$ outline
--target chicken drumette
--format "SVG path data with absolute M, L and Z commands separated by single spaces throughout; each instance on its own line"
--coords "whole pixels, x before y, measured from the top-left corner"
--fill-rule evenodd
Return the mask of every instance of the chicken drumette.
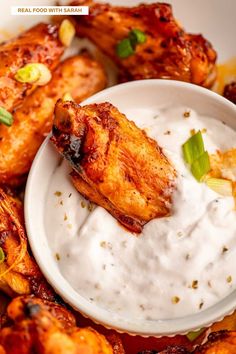
M 116 352 L 109 343 L 104 336 L 100 334 L 91 328 L 76 328 L 74 316 L 66 309 L 61 306 L 51 302 L 41 300 L 30 296 L 26 297 L 21 296 L 13 300 L 8 307 L 7 314 L 13 324 L 4 328 L 0 331 L 0 353 L 9 354 L 66 354 L 115 354 Z
M 216 77 L 216 53 L 209 42 L 200 34 L 196 35 L 186 33 L 173 16 L 171 5 L 163 3 L 144 4 L 134 7 L 118 7 L 107 4 L 97 3 L 90 0 L 78 0 L 71 3 L 75 5 L 89 5 L 89 16 L 76 16 L 77 25 L 77 31 L 78 35 L 87 37 L 93 42 L 119 66 L 121 70 L 122 80 L 152 79 L 157 78 L 181 80 L 204 86 L 209 87 L 213 84 Z M 130 32 L 137 29 L 143 32 L 146 38 L 145 42 L 137 46 L 133 54 L 125 58 L 120 57 L 116 50 L 118 43 L 129 36 Z
M 139 233 L 147 222 L 157 217 L 169 216 L 171 207 L 171 197 L 175 182 L 176 172 L 172 165 L 156 142 L 147 136 L 145 132 L 139 128 L 115 107 L 109 103 L 93 104 L 82 107 L 72 102 L 64 102 L 59 100 L 56 105 L 52 140 L 60 153 L 69 161 L 76 172 L 72 173 L 73 182 L 78 191 L 87 198 L 106 209 L 122 224 L 131 231 Z
M 58 37 L 58 31 L 59 27 L 55 25 L 40 23 L 19 35 L 19 36 L 1 44 L 0 47 L 0 106 L 5 108 L 6 110 L 11 111 L 20 103 L 22 102 L 23 98 L 31 92 L 36 86 L 31 84 L 18 82 L 15 77 L 17 70 L 30 63 L 40 63 L 46 65 L 49 69 L 53 69 L 56 67 L 65 48 L 60 41 Z
M 42 298 L 52 300 L 57 299 L 57 296 L 45 280 L 39 268 L 33 258 L 28 251 L 28 243 L 24 227 L 23 214 L 23 207 L 20 201 L 7 194 L 0 188 L 0 243 L 1 251 L 0 274 L 0 289 L 12 297 L 17 295 L 30 294 L 34 294 Z M 4 254 L 5 259 L 2 258 Z
M 39 148 L 46 136 L 50 131 L 52 126 L 53 114 L 55 104 L 58 99 L 68 93 L 72 96 L 74 100 L 78 103 L 98 91 L 104 88 L 106 84 L 106 77 L 102 67 L 94 60 L 87 55 L 78 55 L 65 60 L 59 64 L 53 73 L 51 81 L 46 85 L 38 88 L 30 95 L 24 99 L 22 106 L 18 108 L 14 114 L 14 121 L 11 127 L 0 125 L 0 185 L 18 186 L 25 181 L 33 160 Z

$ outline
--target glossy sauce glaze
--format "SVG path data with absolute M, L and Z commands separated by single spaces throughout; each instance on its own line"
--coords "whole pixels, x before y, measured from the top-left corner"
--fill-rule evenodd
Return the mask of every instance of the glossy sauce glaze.
M 236 248 L 236 217 L 233 197 L 221 197 L 202 183 L 198 183 L 191 174 L 183 159 L 181 146 L 189 137 L 193 129 L 202 131 L 205 147 L 212 154 L 218 149 L 223 150 L 236 147 L 236 132 L 220 121 L 199 115 L 186 107 L 166 107 L 155 112 L 135 110 L 125 112 L 129 119 L 135 118 L 136 124 L 147 131 L 148 135 L 157 140 L 164 152 L 172 161 L 178 173 L 177 189 L 174 193 L 172 216 L 153 220 L 145 226 L 141 235 L 137 236 L 127 231 L 103 208 L 94 206 L 80 196 L 73 187 L 68 176 L 70 169 L 66 162 L 59 165 L 54 172 L 48 192 L 45 219 L 45 226 L 51 249 L 62 274 L 79 294 L 101 307 L 126 317 L 145 319 L 163 319 L 183 316 L 201 311 L 214 304 L 231 292 L 236 285 L 236 270 L 235 266 Z

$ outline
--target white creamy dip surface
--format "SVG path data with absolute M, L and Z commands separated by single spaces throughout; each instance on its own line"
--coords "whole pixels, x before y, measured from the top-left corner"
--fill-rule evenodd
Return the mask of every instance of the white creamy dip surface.
M 72 185 L 69 176 L 65 180 L 65 171 L 69 175 L 70 169 L 65 161 L 54 171 L 48 191 L 45 218 L 45 227 L 50 247 L 61 272 L 74 289 L 85 298 L 101 307 L 126 317 L 141 319 L 166 319 L 196 313 L 214 304 L 223 298 L 235 288 L 236 280 L 236 214 L 233 197 L 223 197 L 211 190 L 203 183 L 198 183 L 191 174 L 183 159 L 181 146 L 190 136 L 190 130 L 202 130 L 206 150 L 210 153 L 236 147 L 236 133 L 222 122 L 209 117 L 203 117 L 187 107 L 173 107 L 169 106 L 158 111 L 146 110 L 130 110 L 125 112 L 128 118 L 135 121 L 140 128 L 145 128 L 148 135 L 157 141 L 174 165 L 178 173 L 177 188 L 173 195 L 173 210 L 171 216 L 150 221 L 144 228 L 142 234 L 137 236 L 125 230 L 105 209 L 92 205 L 78 194 Z M 183 117 L 185 111 L 191 111 L 188 118 Z

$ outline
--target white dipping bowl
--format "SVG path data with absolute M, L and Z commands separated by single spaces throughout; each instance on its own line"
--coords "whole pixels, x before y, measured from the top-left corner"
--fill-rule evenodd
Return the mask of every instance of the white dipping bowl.
M 234 311 L 236 307 L 236 290 L 213 306 L 196 314 L 163 320 L 140 320 L 122 317 L 99 307 L 94 303 L 90 302 L 76 292 L 60 272 L 57 262 L 49 246 L 44 220 L 46 202 L 48 187 L 54 171 L 60 160 L 60 156 L 47 138 L 41 147 L 34 161 L 28 178 L 25 197 L 25 213 L 26 227 L 30 245 L 36 260 L 46 278 L 58 294 L 69 304 L 84 315 L 108 328 L 112 328 L 118 331 L 136 335 L 149 336 L 172 336 L 178 334 L 182 334 L 208 326 Z M 82 103 L 82 105 L 107 101 L 118 107 L 121 112 L 125 113 L 134 107 L 140 109 L 145 115 L 145 110 L 150 108 L 157 109 L 168 104 L 190 107 L 202 115 L 212 116 L 224 122 L 229 126 L 236 130 L 236 107 L 230 102 L 212 91 L 188 83 L 166 80 L 142 80 L 118 85 L 98 93 Z

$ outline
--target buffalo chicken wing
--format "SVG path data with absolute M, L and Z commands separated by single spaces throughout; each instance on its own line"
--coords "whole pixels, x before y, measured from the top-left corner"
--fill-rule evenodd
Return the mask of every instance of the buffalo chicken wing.
M 203 345 L 198 346 L 193 352 L 193 354 L 232 354 L 236 353 L 236 332 L 234 331 L 231 332 L 227 331 L 218 331 L 220 332 L 215 332 L 210 334 L 208 337 L 208 341 Z
M 75 5 L 89 5 L 89 16 L 77 16 L 76 20 L 78 24 L 77 29 L 78 36 L 87 37 L 93 42 L 120 67 L 123 80 L 125 81 L 141 79 L 151 79 L 158 78 L 179 80 L 189 82 L 207 87 L 210 87 L 214 82 L 216 78 L 216 53 L 209 42 L 201 35 L 195 35 L 186 33 L 173 16 L 171 5 L 164 3 L 142 4 L 135 7 L 118 7 L 107 4 L 97 3 L 90 0 L 80 0 L 72 2 Z M 146 37 L 146 42 L 136 46 L 135 52 L 127 57 L 121 57 L 116 49 L 119 42 L 128 38 L 131 30 L 138 30 L 143 32 Z
M 130 121 L 111 104 L 107 103 L 89 105 L 82 107 L 72 102 L 64 102 L 60 100 L 56 105 L 52 140 L 60 153 L 70 162 L 75 172 L 72 173 L 73 182 L 78 191 L 85 197 L 108 210 L 118 221 L 131 231 L 140 233 L 144 224 L 154 218 L 170 215 L 171 195 L 173 190 L 176 172 L 156 142 L 147 136 L 145 132 L 137 127 L 134 123 Z
M 189 350 L 184 347 L 174 346 L 168 346 L 165 350 L 161 351 L 151 350 L 145 350 L 137 354 L 236 354 L 236 331 L 229 331 L 223 330 L 221 331 L 212 333 L 208 336 L 208 340 L 202 345 L 197 346 L 194 350 Z
M 0 353 L 11 354 L 61 354 L 111 354 L 115 353 L 106 338 L 91 328 L 79 328 L 75 326 L 75 320 L 72 314 L 63 307 L 53 303 L 43 301 L 33 297 L 25 297 L 21 296 L 13 300 L 8 307 L 7 311 L 9 318 L 14 322 L 12 326 L 3 328 L 0 332 Z
M 229 84 L 224 87 L 224 89 L 223 96 L 229 100 L 233 103 L 236 104 L 236 82 L 233 82 Z
M 64 51 L 64 47 L 58 38 L 58 26 L 49 24 L 39 23 L 41 24 L 36 25 L 23 33 L 16 38 L 10 40 L 0 45 L 0 106 L 5 108 L 6 110 L 11 111 L 21 102 L 23 98 L 31 92 L 34 87 L 31 84 L 18 82 L 14 79 L 17 70 L 29 63 L 41 63 L 46 65 L 50 69 L 54 69 L 57 65 Z
M 0 246 L 6 259 L 1 259 L 0 266 L 0 289 L 10 296 L 13 296 L 32 293 L 42 298 L 50 300 L 55 300 L 57 297 L 45 280 L 39 268 L 28 251 L 28 244 L 24 227 L 23 216 L 23 208 L 21 202 L 8 195 L 0 188 Z
M 70 93 L 76 102 L 79 102 L 96 92 L 104 88 L 106 84 L 106 78 L 102 67 L 95 61 L 90 58 L 86 55 L 79 55 L 66 60 L 59 65 L 53 74 L 52 80 L 47 85 L 40 87 L 24 100 L 23 104 L 14 114 L 14 122 L 11 127 L 1 126 L 0 129 L 0 184 L 15 186 L 19 185 L 24 181 L 39 147 L 51 129 L 52 125 L 54 107 L 57 100 L 65 94 Z

